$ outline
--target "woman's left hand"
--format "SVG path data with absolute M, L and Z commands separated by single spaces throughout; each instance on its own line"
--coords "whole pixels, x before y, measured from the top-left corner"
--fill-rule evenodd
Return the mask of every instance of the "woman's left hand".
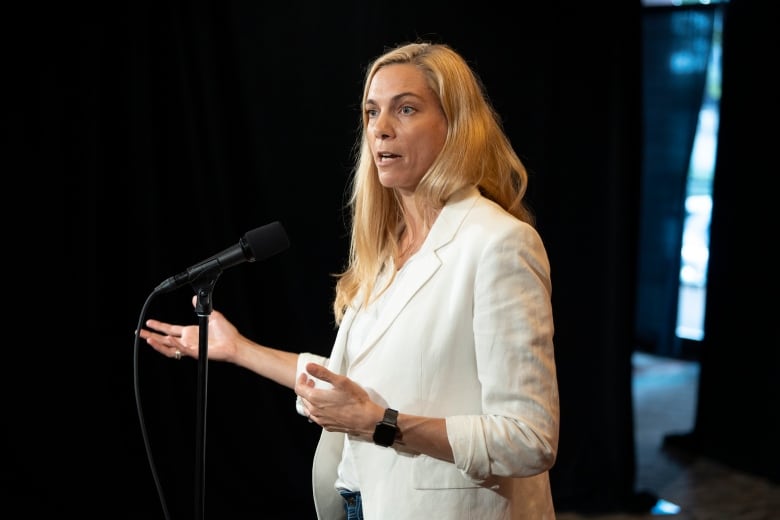
M 297 395 L 301 397 L 308 418 L 328 431 L 343 432 L 369 440 L 372 438 L 376 423 L 381 420 L 384 412 L 383 407 L 371 400 L 367 391 L 348 377 L 335 373 L 316 363 L 309 363 L 306 367 L 306 371 L 298 377 L 294 389 Z M 322 385 L 322 381 L 330 385 Z

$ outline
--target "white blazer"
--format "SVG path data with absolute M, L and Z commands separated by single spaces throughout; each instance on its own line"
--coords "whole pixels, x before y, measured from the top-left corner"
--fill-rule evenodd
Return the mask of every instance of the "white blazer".
M 541 238 L 533 227 L 514 218 L 471 186 L 455 195 L 441 211 L 405 276 L 388 300 L 374 328 L 368 332 L 364 352 L 347 367 L 344 361 L 347 339 L 356 309 L 346 311 L 329 358 L 306 353 L 299 355 L 298 372 L 310 361 L 322 363 L 335 372 L 347 375 L 367 389 L 374 398 L 402 413 L 446 418 L 447 433 L 454 455 L 454 464 L 420 454 L 404 452 L 400 446 L 386 448 L 353 438 L 349 440 L 360 482 L 365 520 L 481 520 L 518 519 L 541 520 L 555 518 L 548 473 L 556 458 L 559 429 L 559 400 L 553 348 L 550 266 Z M 323 431 L 313 461 L 313 493 L 319 520 L 345 519 L 343 500 L 334 487 L 345 434 Z

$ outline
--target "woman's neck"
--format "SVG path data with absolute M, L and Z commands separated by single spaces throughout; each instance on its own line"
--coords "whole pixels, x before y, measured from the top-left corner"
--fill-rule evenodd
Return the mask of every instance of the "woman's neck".
M 404 213 L 404 223 L 401 228 L 398 241 L 399 247 L 399 251 L 395 261 L 396 269 L 401 269 L 408 259 L 412 257 L 422 246 L 434 221 L 428 221 L 422 218 L 415 208 L 411 209 L 407 207 Z M 438 215 L 437 211 L 430 218 L 435 219 Z

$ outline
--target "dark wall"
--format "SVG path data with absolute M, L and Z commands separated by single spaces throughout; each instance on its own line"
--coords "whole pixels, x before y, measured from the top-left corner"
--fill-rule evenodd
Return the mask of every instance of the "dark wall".
M 214 303 L 250 338 L 288 350 L 327 353 L 335 335 L 330 308 L 334 273 L 345 260 L 347 244 L 343 207 L 358 122 L 363 66 L 386 46 L 423 36 L 449 43 L 465 55 L 480 74 L 514 144 L 531 171 L 530 199 L 551 259 L 562 412 L 560 455 L 552 474 L 554 497 L 560 509 L 621 509 L 633 496 L 634 460 L 630 386 L 639 180 L 639 5 L 622 5 L 598 12 L 588 3 L 566 8 L 522 7 L 511 17 L 499 6 L 402 3 L 388 6 L 361 3 L 263 6 L 259 1 L 221 3 L 140 2 L 91 8 L 70 6 L 25 13 L 17 54 L 20 81 L 22 117 L 12 120 L 12 144 L 26 160 L 20 172 L 22 219 L 13 213 L 8 230 L 18 247 L 35 250 L 32 273 L 13 295 L 24 345 L 8 349 L 6 395 L 4 487 L 32 514 L 68 511 L 85 518 L 164 518 L 142 436 L 145 430 L 168 508 L 174 519 L 191 517 L 195 500 L 197 365 L 193 360 L 174 362 L 135 342 L 133 332 L 142 316 L 195 323 L 188 287 L 145 301 L 161 281 L 233 243 L 247 230 L 278 219 L 288 232 L 292 246 L 280 255 L 224 272 L 213 291 Z M 312 518 L 310 462 L 319 432 L 295 413 L 293 393 L 230 365 L 209 363 L 204 500 L 210 517 L 243 519 L 283 502 L 290 518 Z

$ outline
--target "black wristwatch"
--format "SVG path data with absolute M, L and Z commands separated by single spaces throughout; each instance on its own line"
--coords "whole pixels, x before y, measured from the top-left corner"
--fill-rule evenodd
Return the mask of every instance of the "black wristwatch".
M 399 431 L 397 421 L 398 411 L 390 408 L 386 408 L 383 419 L 376 424 L 375 430 L 373 436 L 374 443 L 380 446 L 387 447 L 391 446 L 394 442 Z

